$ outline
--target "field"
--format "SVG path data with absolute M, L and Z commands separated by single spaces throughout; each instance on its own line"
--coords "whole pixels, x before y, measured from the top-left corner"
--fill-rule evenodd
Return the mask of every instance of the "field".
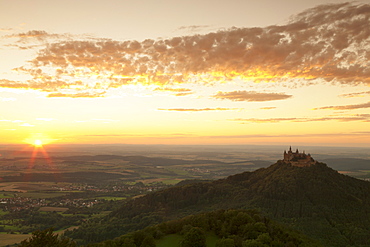
M 49 212 L 64 212 L 68 210 L 68 208 L 58 207 L 42 207 L 38 210 L 40 211 Z
M 5 246 L 17 243 L 19 243 L 24 240 L 32 236 L 29 234 L 7 234 L 3 233 L 1 234 L 0 235 L 0 246 Z

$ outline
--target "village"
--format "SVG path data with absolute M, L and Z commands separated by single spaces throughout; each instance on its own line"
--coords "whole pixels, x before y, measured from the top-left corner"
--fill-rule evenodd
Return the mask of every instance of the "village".
M 108 185 L 104 185 L 72 184 L 66 184 L 54 185 L 48 193 L 58 195 L 57 191 L 64 192 L 68 194 L 59 197 L 43 198 L 33 198 L 24 196 L 22 192 L 9 192 L 3 191 L 2 196 L 0 199 L 0 209 L 6 212 L 11 212 L 44 207 L 62 207 L 85 208 L 92 207 L 97 204 L 102 203 L 108 200 L 119 200 L 146 193 L 162 189 L 169 186 L 160 183 L 155 185 L 145 185 L 139 182 L 132 185 L 122 184 Z

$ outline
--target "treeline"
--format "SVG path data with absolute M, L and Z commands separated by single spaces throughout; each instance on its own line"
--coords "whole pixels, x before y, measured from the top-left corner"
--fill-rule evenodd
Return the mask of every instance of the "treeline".
M 77 215 L 66 215 L 60 214 L 56 212 L 41 212 L 37 210 L 33 210 L 27 209 L 13 212 L 1 216 L 1 221 L 2 219 L 4 225 L 6 221 L 10 222 L 14 229 L 20 233 L 27 234 L 37 230 L 42 230 L 47 229 L 52 227 L 57 230 L 80 224 L 84 217 Z
M 116 247 L 120 246 L 131 247 L 154 247 L 159 245 L 162 239 L 168 235 L 177 234 L 182 237 L 178 247 L 207 247 L 206 238 L 206 234 L 215 234 L 217 237 L 216 247 L 250 247 L 254 246 L 261 247 L 267 247 L 271 246 L 275 247 L 306 246 L 322 246 L 302 234 L 286 228 L 263 216 L 255 210 L 219 210 L 214 211 L 190 216 L 177 220 L 166 222 L 131 233 L 122 236 L 113 240 L 109 240 L 102 243 L 87 245 L 90 247 Z

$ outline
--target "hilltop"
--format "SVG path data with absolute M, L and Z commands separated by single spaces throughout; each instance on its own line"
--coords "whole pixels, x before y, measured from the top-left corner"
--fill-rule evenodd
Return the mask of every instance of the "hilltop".
M 131 200 L 124 202 L 120 209 L 113 212 L 102 221 L 83 225 L 80 229 L 67 233 L 68 236 L 88 242 L 98 242 L 106 239 L 110 239 L 134 230 L 138 230 L 151 225 L 197 213 L 221 209 L 245 209 L 256 208 L 262 211 L 265 215 L 301 231 L 311 237 L 320 241 L 326 246 L 347 246 L 370 245 L 370 183 L 340 174 L 323 163 L 317 162 L 308 166 L 296 166 L 280 160 L 267 168 L 262 168 L 252 172 L 245 172 L 230 176 L 224 179 L 208 182 L 193 183 L 174 187 L 159 191 Z

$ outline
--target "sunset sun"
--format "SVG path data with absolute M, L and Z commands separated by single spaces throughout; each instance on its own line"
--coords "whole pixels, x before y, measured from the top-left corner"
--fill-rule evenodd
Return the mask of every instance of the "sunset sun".
M 34 141 L 34 146 L 39 147 L 41 147 L 43 144 L 41 140 L 38 139 Z

